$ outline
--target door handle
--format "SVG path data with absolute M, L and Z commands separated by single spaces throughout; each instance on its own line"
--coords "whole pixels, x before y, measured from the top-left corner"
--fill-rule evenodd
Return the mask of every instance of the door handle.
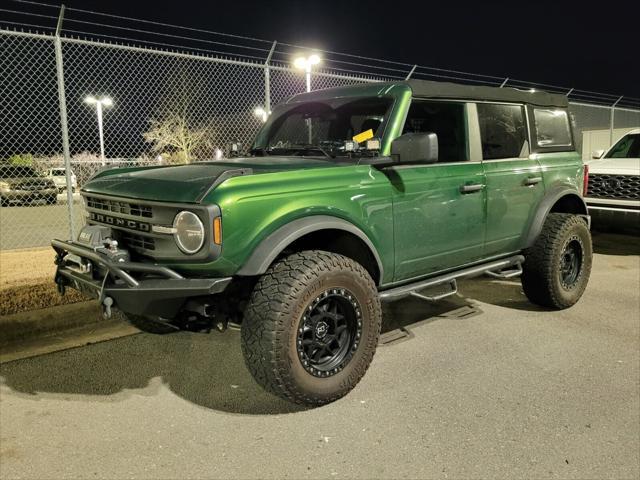
M 464 194 L 477 192 L 482 190 L 484 188 L 484 184 L 465 184 L 460 186 L 460 192 Z
M 537 184 L 541 182 L 542 181 L 542 177 L 529 177 L 523 182 L 523 186 L 532 186 Z

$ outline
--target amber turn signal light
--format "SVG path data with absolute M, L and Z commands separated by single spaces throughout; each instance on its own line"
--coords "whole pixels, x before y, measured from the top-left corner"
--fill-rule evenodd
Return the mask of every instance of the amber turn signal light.
M 220 245 L 222 244 L 222 232 L 221 217 L 216 217 L 213 222 L 213 239 L 215 244 Z

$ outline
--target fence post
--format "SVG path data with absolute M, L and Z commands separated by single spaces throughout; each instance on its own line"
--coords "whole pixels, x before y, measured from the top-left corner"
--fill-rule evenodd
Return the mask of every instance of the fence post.
M 613 132 L 614 128 L 615 110 L 616 105 L 622 100 L 623 96 L 620 96 L 613 104 L 611 107 L 610 120 L 610 141 L 609 145 L 611 146 L 613 143 Z
M 274 41 L 268 55 L 264 65 L 265 87 L 265 110 L 267 116 L 271 113 L 270 81 L 270 73 L 269 64 L 276 47 L 277 41 Z
M 408 74 L 405 79 L 405 81 L 408 81 L 411 77 L 416 69 L 418 65 L 416 64 L 414 64 L 414 65 Z
M 72 189 L 70 155 L 67 115 L 64 78 L 62 50 L 60 34 L 64 16 L 65 6 L 61 5 L 54 41 L 59 101 L 61 127 L 61 131 L 65 169 L 67 196 L 67 204 L 70 239 L 75 239 L 75 231 L 73 219 L 73 193 Z

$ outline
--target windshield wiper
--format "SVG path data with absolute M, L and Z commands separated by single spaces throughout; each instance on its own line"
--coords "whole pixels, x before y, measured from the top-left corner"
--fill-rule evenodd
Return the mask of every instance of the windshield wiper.
M 309 144 L 310 145 L 297 145 L 285 147 L 273 147 L 267 150 L 268 151 L 279 150 L 299 152 L 312 152 L 314 151 L 322 153 L 324 156 L 330 159 L 334 159 L 336 155 L 333 155 L 323 148 L 317 145 L 313 145 Z

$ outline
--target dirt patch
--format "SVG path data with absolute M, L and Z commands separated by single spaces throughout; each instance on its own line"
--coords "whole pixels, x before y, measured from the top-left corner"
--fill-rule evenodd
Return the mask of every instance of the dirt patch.
M 19 312 L 39 309 L 86 300 L 77 291 L 67 290 L 66 296 L 60 296 L 53 281 L 55 271 L 54 258 L 54 251 L 50 248 L 40 248 L 38 249 L 29 249 L 0 251 L 0 315 L 7 315 Z

